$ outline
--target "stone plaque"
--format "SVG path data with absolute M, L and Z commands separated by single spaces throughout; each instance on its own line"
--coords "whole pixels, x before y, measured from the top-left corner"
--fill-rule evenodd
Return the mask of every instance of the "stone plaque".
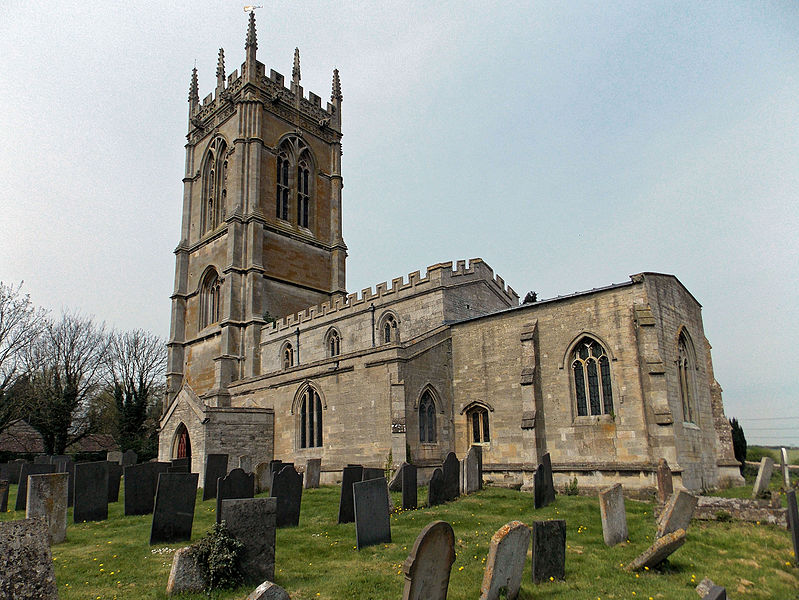
M 459 496 L 460 488 L 460 463 L 455 453 L 449 452 L 442 466 L 443 484 L 443 499 L 445 502 L 455 500 Z
M 499 600 L 501 591 L 505 590 L 505 599 L 514 600 L 518 596 L 521 585 L 525 563 L 531 535 L 530 528 L 524 523 L 517 521 L 512 521 L 498 530 L 491 539 L 488 556 L 486 561 L 483 582 L 481 588 L 480 600 Z
M 109 466 L 108 500 L 109 503 L 118 502 L 119 498 L 120 480 L 123 473 L 123 468 L 120 463 L 107 461 Z
M 298 526 L 300 513 L 303 485 L 303 476 L 297 472 L 292 465 L 285 465 L 273 478 L 270 495 L 276 498 L 276 527 Z
M 108 518 L 108 507 L 109 463 L 104 461 L 80 463 L 75 465 L 75 484 L 73 518 L 74 523 L 105 520 Z
M 128 450 L 123 453 L 122 459 L 122 463 L 123 467 L 125 466 L 136 465 L 138 462 L 138 456 L 136 452 L 132 450 Z
M 383 543 L 391 543 L 391 535 L 388 505 L 388 485 L 385 476 L 377 479 L 371 479 L 353 484 L 354 504 L 356 531 L 356 544 L 358 549 Z
M 313 489 L 318 488 L 320 484 L 321 466 L 321 458 L 313 458 L 307 460 L 304 476 L 304 485 L 306 489 Z
M 120 451 L 109 451 L 107 453 L 106 460 L 109 462 L 113 462 L 122 465 L 123 453 Z
M 0 513 L 5 513 L 8 509 L 8 498 L 10 483 L 4 480 L 0 482 Z
M 41 517 L 45 520 L 48 528 L 48 538 L 50 544 L 57 544 L 66 540 L 67 516 L 67 504 L 68 482 L 69 475 L 65 473 L 52 473 L 54 474 L 33 475 L 28 478 L 26 518 Z
M 686 533 L 682 528 L 667 534 L 657 539 L 654 544 L 627 566 L 627 570 L 632 571 L 641 570 L 645 568 L 653 568 L 661 563 L 684 544 L 686 540 Z
M 402 506 L 403 510 L 412 510 L 416 509 L 418 500 L 417 495 L 417 468 L 413 465 L 404 463 L 400 470 L 401 476 Z
M 241 568 L 247 580 L 257 582 L 274 579 L 277 499 L 271 498 L 227 499 L 222 501 L 226 525 L 230 534 L 244 544 L 244 551 L 241 563 Z
M 658 520 L 658 527 L 656 535 L 658 538 L 675 531 L 679 529 L 687 530 L 698 502 L 698 497 L 684 490 L 680 490 L 672 495 L 669 501 L 666 505 Z
M 18 488 L 15 506 L 15 510 L 21 511 L 26 509 L 28 477 L 32 475 L 55 473 L 55 465 L 49 464 L 37 464 L 23 463 L 20 471 Z
M 451 569 L 456 557 L 454 547 L 454 533 L 451 526 L 443 521 L 436 521 L 424 527 L 415 542 L 411 552 L 403 565 L 403 572 L 405 576 L 405 583 L 403 593 L 403 600 L 446 600 Z
M 245 499 L 254 497 L 254 473 L 246 473 L 240 468 L 235 468 L 225 477 L 217 479 L 217 495 L 216 520 L 219 524 L 223 519 L 223 511 L 222 500 L 231 499 Z
M 783 447 L 780 449 L 781 461 L 781 469 L 783 480 L 783 486 L 785 490 L 791 489 L 790 476 L 788 454 L 787 449 Z
M 124 467 L 124 515 L 133 515 L 149 514 L 153 512 L 156 488 L 159 474 L 166 473 L 170 463 L 162 462 L 145 462 Z
M 427 505 L 430 507 L 441 504 L 445 502 L 444 495 L 444 480 L 441 468 L 435 468 L 428 485 L 428 498 Z
M 352 465 L 344 468 L 342 475 L 342 482 L 338 520 L 338 523 L 347 523 L 354 522 L 354 507 L 353 484 L 362 480 L 363 472 L 363 467 L 359 465 Z
M 482 488 L 482 447 L 472 445 L 461 464 L 461 491 L 465 494 L 470 494 L 479 490 Z
M 606 545 L 611 546 L 627 540 L 628 532 L 623 492 L 622 485 L 618 483 L 599 493 L 599 500 L 601 520 L 603 529 L 603 536 Z
M 534 521 L 532 529 L 532 579 L 535 584 L 548 581 L 550 577 L 560 580 L 565 580 L 566 524 L 566 520 L 551 520 L 549 521 Z
M 799 567 L 799 513 L 797 509 L 796 491 L 792 489 L 786 492 L 788 529 L 790 529 L 794 553 L 794 564 Z
M 169 543 L 179 541 L 189 541 L 191 536 L 199 474 L 195 473 L 160 473 L 158 480 L 151 528 L 150 545 L 161 543 Z
M 43 518 L 28 519 L 0 522 L 0 587 L 0 598 L 13 599 L 58 600 L 58 595 L 52 556 L 48 539 L 48 527 Z
M 226 476 L 228 464 L 228 454 L 208 454 L 206 458 L 203 493 L 202 500 L 204 501 L 216 497 L 217 489 L 217 480 Z
M 536 509 L 544 507 L 555 501 L 555 493 L 552 470 L 551 462 L 549 453 L 545 453 L 534 475 L 534 505 Z
M 768 489 L 773 469 L 773 459 L 769 457 L 766 456 L 762 457 L 756 480 L 753 488 L 752 499 L 757 498 L 764 494 Z
M 255 477 L 255 493 L 259 494 L 263 492 L 270 492 L 271 478 L 272 477 L 271 470 L 269 463 L 263 462 L 256 465 L 254 473 Z
M 665 458 L 661 458 L 658 463 L 657 472 L 657 488 L 658 500 L 661 504 L 667 502 L 673 492 L 673 480 L 670 468 Z

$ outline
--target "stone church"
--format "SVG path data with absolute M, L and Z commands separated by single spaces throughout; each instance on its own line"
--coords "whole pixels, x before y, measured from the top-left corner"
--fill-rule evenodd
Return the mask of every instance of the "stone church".
M 620 284 L 521 305 L 517 293 L 481 259 L 440 263 L 354 294 L 345 289 L 346 246 L 342 237 L 342 96 L 338 70 L 333 71 L 331 100 L 323 106 L 321 98 L 301 87 L 299 52 L 295 51 L 291 80 L 258 62 L 255 17 L 250 13 L 243 66 L 226 76 L 223 50 L 219 52 L 215 91 L 200 101 L 196 68 L 191 78 L 181 234 L 177 245 L 165 408 L 160 422 L 159 459 L 191 456 L 192 470 L 202 477 L 207 453 L 228 453 L 233 467 L 242 456 L 253 465 L 276 458 L 302 466 L 308 458 L 322 458 L 322 482 L 333 483 L 348 462 L 377 467 L 409 461 L 429 473 L 452 450 L 462 459 L 471 445 L 481 445 L 486 480 L 529 489 L 542 454 L 550 452 L 557 485 L 577 478 L 580 488 L 596 488 L 615 481 L 642 493 L 654 487 L 657 460 L 667 458 L 678 484 L 695 491 L 740 481 L 719 386 L 714 377 L 709 344 L 704 334 L 700 304 L 673 274 L 639 273 Z

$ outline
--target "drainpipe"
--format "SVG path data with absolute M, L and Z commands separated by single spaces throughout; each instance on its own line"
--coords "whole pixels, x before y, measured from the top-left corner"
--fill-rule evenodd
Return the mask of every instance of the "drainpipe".
M 375 335 L 375 306 L 372 302 L 370 305 L 371 317 L 372 342 L 372 347 L 375 347 L 376 342 Z
M 296 339 L 296 360 L 298 366 L 300 363 L 300 331 L 298 326 L 295 331 Z

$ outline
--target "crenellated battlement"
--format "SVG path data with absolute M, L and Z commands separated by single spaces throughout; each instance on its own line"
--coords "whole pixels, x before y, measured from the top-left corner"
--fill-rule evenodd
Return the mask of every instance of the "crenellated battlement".
M 391 280 L 391 285 L 383 281 L 374 287 L 365 288 L 359 293 L 352 293 L 343 298 L 337 298 L 332 301 L 309 307 L 302 311 L 279 318 L 273 324 L 264 326 L 261 335 L 265 338 L 284 334 L 286 330 L 318 320 L 332 320 L 369 308 L 373 304 L 377 307 L 422 293 L 455 286 L 475 281 L 484 281 L 498 294 L 513 306 L 518 305 L 519 296 L 499 275 L 495 275 L 493 269 L 480 258 L 474 258 L 468 261 L 462 259 L 456 262 L 454 268 L 452 261 L 430 265 L 423 277 L 418 270 L 410 273 L 405 277 L 398 277 Z

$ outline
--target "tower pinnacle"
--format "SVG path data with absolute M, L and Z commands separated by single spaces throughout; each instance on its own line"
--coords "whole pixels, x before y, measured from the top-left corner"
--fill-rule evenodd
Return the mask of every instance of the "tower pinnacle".
M 217 83 L 217 88 L 224 88 L 225 80 L 225 73 L 224 52 L 224 48 L 219 48 L 218 62 L 216 71 Z
M 333 75 L 332 88 L 331 101 L 340 101 L 343 99 L 341 91 L 341 87 L 338 69 L 333 69 Z
M 300 58 L 299 49 L 295 47 L 294 58 L 294 62 L 292 72 L 292 79 L 293 83 L 298 85 L 301 77 L 300 72 Z
M 190 110 L 193 110 L 199 103 L 198 84 L 198 80 L 197 69 L 195 66 L 192 71 L 192 73 L 188 101 L 190 105 Z
M 255 12 L 251 11 L 249 14 L 249 22 L 248 29 L 245 46 L 245 51 L 251 47 L 257 50 L 257 39 L 255 21 Z

